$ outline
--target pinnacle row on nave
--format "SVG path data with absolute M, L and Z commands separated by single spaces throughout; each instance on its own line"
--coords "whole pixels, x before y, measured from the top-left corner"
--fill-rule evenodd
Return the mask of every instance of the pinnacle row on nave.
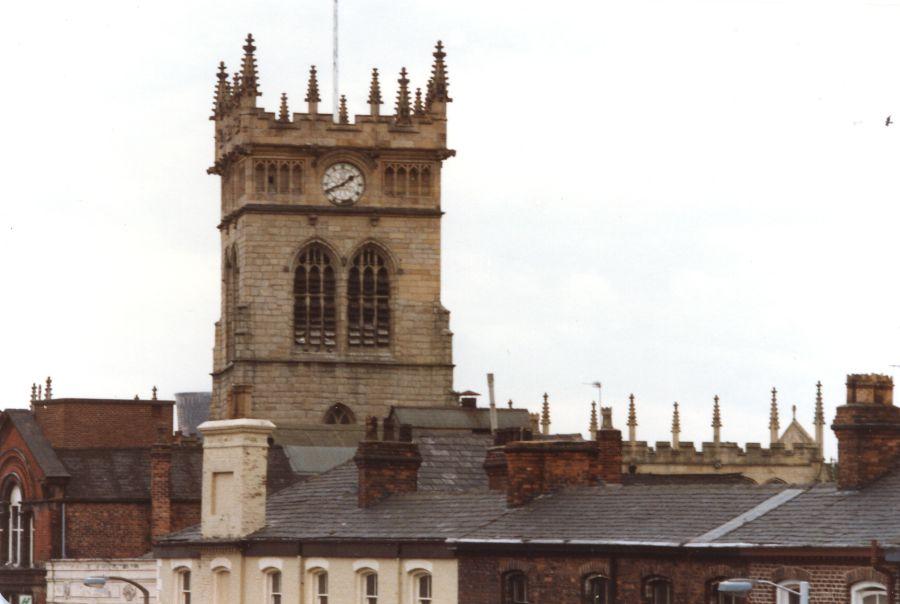
M 392 120 L 396 126 L 411 126 L 415 118 L 424 118 L 435 112 L 435 105 L 448 103 L 452 101 L 448 94 L 449 80 L 443 43 L 438 41 L 435 48 L 431 73 L 423 94 L 422 87 L 416 88 L 412 94 L 406 66 L 401 68 L 397 82 L 398 86 Z M 255 53 L 257 48 L 252 34 L 248 34 L 244 46 L 240 70 L 233 73 L 230 78 L 225 62 L 219 62 L 214 98 L 212 120 L 218 120 L 236 108 L 249 105 L 255 107 L 256 97 L 261 96 L 257 63 Z M 305 100 L 308 114 L 317 114 L 321 100 L 317 69 L 314 64 L 309 71 Z M 380 107 L 383 103 L 379 70 L 373 67 L 367 100 L 372 116 L 380 116 Z M 282 92 L 277 120 L 282 123 L 291 123 L 288 94 Z M 350 124 L 346 94 L 339 97 L 338 124 Z

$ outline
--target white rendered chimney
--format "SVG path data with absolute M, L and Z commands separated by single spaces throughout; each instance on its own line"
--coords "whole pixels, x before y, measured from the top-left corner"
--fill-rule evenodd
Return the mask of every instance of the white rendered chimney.
M 266 520 L 266 481 L 267 477 L 268 441 L 275 427 L 270 421 L 255 419 L 235 419 L 202 423 L 198 429 L 204 437 L 201 522 L 202 536 L 206 538 L 219 539 L 242 538 L 264 527 Z

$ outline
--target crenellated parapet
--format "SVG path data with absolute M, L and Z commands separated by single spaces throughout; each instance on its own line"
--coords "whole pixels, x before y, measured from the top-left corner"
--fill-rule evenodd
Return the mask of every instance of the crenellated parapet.
M 450 101 L 443 44 L 438 42 L 424 100 L 420 92 L 412 101 L 409 75 L 404 67 L 399 73 L 394 111 L 391 115 L 381 115 L 382 96 L 378 70 L 373 70 L 366 101 L 369 107 L 368 114 L 349 115 L 346 95 L 341 97 L 338 115 L 318 112 L 320 97 L 317 70 L 312 66 L 306 88 L 306 112 L 290 112 L 288 93 L 282 93 L 276 112 L 257 106 L 261 92 L 253 38 L 248 34 L 240 69 L 230 81 L 225 63 L 219 64 L 211 118 L 215 123 L 215 161 L 207 172 L 222 176 L 223 224 L 227 225 L 231 215 L 247 204 L 313 205 L 319 198 L 317 186 L 323 164 L 343 158 L 363 163 L 372 182 L 367 183 L 368 199 L 363 200 L 368 207 L 396 207 L 400 201 L 406 207 L 439 208 L 439 172 L 442 161 L 456 153 L 447 148 L 447 105 Z

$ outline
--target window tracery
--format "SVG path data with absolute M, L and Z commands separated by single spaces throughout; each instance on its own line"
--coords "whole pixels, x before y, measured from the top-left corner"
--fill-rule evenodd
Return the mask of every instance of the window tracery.
M 308 350 L 332 349 L 336 343 L 336 310 L 335 293 L 336 289 L 335 272 L 330 254 L 319 244 L 311 244 L 300 253 L 295 270 L 294 287 L 294 341 Z
M 358 252 L 352 261 L 348 276 L 348 342 L 351 347 L 388 347 L 390 343 L 390 279 L 385 256 L 376 246 L 368 245 Z
M 389 163 L 384 167 L 383 189 L 384 195 L 398 197 L 417 197 L 430 196 L 432 192 L 432 172 L 429 164 L 415 163 Z
M 260 194 L 301 194 L 303 161 L 297 160 L 257 159 L 254 165 L 254 173 L 255 193 Z

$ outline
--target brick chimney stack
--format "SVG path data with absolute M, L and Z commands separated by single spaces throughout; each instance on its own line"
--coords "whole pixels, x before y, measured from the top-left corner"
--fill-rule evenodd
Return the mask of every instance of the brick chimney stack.
M 890 376 L 871 374 L 854 374 L 847 377 L 847 400 L 845 405 L 838 407 L 832 427 L 838 439 L 839 462 L 838 471 L 838 486 L 842 489 L 857 489 L 879 478 L 894 468 L 900 456 L 900 409 L 893 405 L 893 382 Z
M 593 441 L 521 441 L 508 443 L 504 449 L 507 467 L 507 504 L 511 507 L 518 507 L 526 504 L 541 495 L 553 492 L 568 486 L 585 486 L 597 484 L 599 476 L 598 443 Z
M 172 444 L 161 442 L 151 446 L 150 459 L 151 527 L 151 536 L 154 540 L 161 536 L 172 532 L 171 479 L 172 455 Z
M 413 492 L 417 490 L 418 471 L 422 461 L 417 445 L 412 442 L 412 433 L 409 426 L 400 426 L 398 438 L 395 439 L 393 426 L 387 420 L 384 425 L 384 439 L 379 441 L 377 437 L 377 418 L 371 417 L 366 420 L 366 437 L 359 444 L 354 460 L 358 469 L 358 505 L 362 508 L 371 507 L 390 495 Z
M 614 428 L 612 424 L 612 407 L 601 408 L 602 424 L 596 435 L 596 439 L 598 446 L 598 463 L 599 477 L 606 483 L 618 484 L 622 482 L 622 460 L 623 456 L 622 435 L 620 430 Z

